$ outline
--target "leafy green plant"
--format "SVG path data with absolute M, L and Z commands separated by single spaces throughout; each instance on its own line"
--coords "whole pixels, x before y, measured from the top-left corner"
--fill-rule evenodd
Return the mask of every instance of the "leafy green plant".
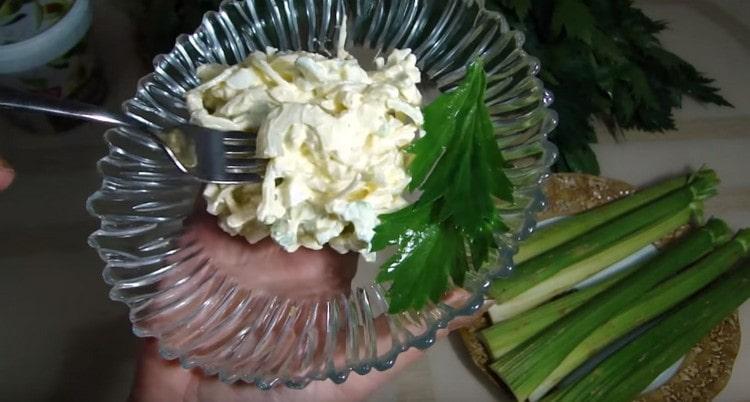
M 731 106 L 718 92 L 710 80 L 684 60 L 664 48 L 656 35 L 668 27 L 664 21 L 654 21 L 633 5 L 632 0 L 487 0 L 487 6 L 503 13 L 513 28 L 523 31 L 526 36 L 525 50 L 540 59 L 542 67 L 540 77 L 555 95 L 554 109 L 560 114 L 559 125 L 550 138 L 560 149 L 560 157 L 555 168 L 559 171 L 576 171 L 599 174 L 599 165 L 589 144 L 597 142 L 592 122 L 596 119 L 601 120 L 615 138 L 621 138 L 623 130 L 632 129 L 654 132 L 676 129 L 672 110 L 681 107 L 683 96 L 688 96 L 700 102 Z

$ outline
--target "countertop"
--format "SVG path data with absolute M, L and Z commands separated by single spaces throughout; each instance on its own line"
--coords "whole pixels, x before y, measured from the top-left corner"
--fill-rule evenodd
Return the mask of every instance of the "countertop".
M 9 192 L 0 195 L 0 268 L 4 278 L 0 282 L 0 317 L 4 323 L 0 338 L 0 401 L 124 401 L 132 379 L 136 339 L 130 332 L 125 306 L 108 300 L 107 287 L 101 279 L 102 263 L 84 240 L 98 225 L 83 208 L 86 197 L 100 185 L 94 164 L 105 153 L 100 127 L 85 125 L 62 136 L 28 135 L 0 121 L 0 153 L 15 165 L 19 178 Z M 677 114 L 678 131 L 661 134 L 626 133 L 626 139 L 616 143 L 604 133 L 595 148 L 602 166 L 602 175 L 641 185 L 706 164 L 716 170 L 722 179 L 719 195 L 707 204 L 708 213 L 722 217 L 736 228 L 750 226 L 750 162 L 750 81 L 746 78 L 750 59 L 750 11 L 745 0 L 654 0 L 637 2 L 650 15 L 668 21 L 672 29 L 661 36 L 666 45 L 715 79 L 723 94 L 736 108 L 704 107 L 688 100 Z M 373 401 L 477 401 L 510 400 L 478 376 L 456 336 L 433 345 L 425 357 L 369 399 Z M 96 0 L 92 41 L 106 61 L 105 74 L 110 86 L 107 105 L 113 108 L 131 95 L 137 79 L 147 71 L 133 56 L 132 29 L 119 1 Z M 720 402 L 750 402 L 750 337 L 745 335 L 730 383 L 716 400 Z M 750 302 L 739 309 L 743 334 L 750 334 Z

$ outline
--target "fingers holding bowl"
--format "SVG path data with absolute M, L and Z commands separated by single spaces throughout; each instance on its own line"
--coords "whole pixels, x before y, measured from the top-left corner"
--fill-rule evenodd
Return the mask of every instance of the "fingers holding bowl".
M 357 254 L 341 255 L 330 249 L 316 250 L 301 249 L 293 253 L 286 252 L 269 239 L 250 245 L 243 237 L 232 237 L 219 228 L 214 217 L 198 212 L 187 222 L 177 251 L 168 258 L 169 267 L 159 271 L 149 302 L 131 311 L 131 319 L 141 336 L 159 337 L 162 349 L 169 358 L 180 357 L 187 366 L 211 367 L 236 377 L 223 380 L 248 379 L 255 375 L 282 375 L 286 378 L 305 378 L 313 371 L 316 378 L 330 369 L 343 370 L 355 361 L 375 362 L 390 356 L 417 335 L 427 333 L 432 321 L 428 314 L 413 312 L 391 315 L 372 289 L 352 288 L 352 280 L 357 270 Z M 444 296 L 441 304 L 458 310 L 472 298 L 471 292 L 457 288 Z M 468 322 L 471 318 L 457 318 L 436 334 L 438 339 Z M 398 356 L 397 367 L 403 367 L 423 354 L 415 350 Z M 380 370 L 388 366 L 372 365 Z M 370 370 L 358 369 L 359 374 Z

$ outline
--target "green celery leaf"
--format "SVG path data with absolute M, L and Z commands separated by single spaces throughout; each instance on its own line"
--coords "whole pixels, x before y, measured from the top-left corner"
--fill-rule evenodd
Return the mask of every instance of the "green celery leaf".
M 623 50 L 619 48 L 617 42 L 610 36 L 598 29 L 594 29 L 592 32 L 592 49 L 597 58 L 606 62 L 619 64 L 627 60 Z
M 643 104 L 647 107 L 655 107 L 657 101 L 644 71 L 636 65 L 628 62 L 622 70 L 622 79 L 630 85 L 634 98 L 639 102 Z
M 455 260 L 455 256 L 460 247 L 457 241 L 457 237 L 440 225 L 431 225 L 418 231 L 408 231 L 404 236 L 404 242 L 400 245 L 397 253 L 393 256 L 382 266 L 377 278 L 378 282 L 391 282 L 391 286 L 388 291 L 389 299 L 389 312 L 395 313 L 412 308 L 418 309 L 422 307 L 429 301 L 437 302 L 448 287 L 448 279 L 451 273 L 451 261 Z
M 479 268 L 487 262 L 497 248 L 495 233 L 507 230 L 498 213 L 496 204 L 501 200 L 513 202 L 512 184 L 503 171 L 505 162 L 496 140 L 488 109 L 485 104 L 486 78 L 482 64 L 476 61 L 469 66 L 464 81 L 453 90 L 442 95 L 425 108 L 425 135 L 407 149 L 415 155 L 409 167 L 412 178 L 412 189 L 423 191 L 417 202 L 398 211 L 381 216 L 372 243 L 372 250 L 380 250 L 389 245 L 397 245 L 397 251 L 381 268 L 376 280 L 390 283 L 388 294 L 391 312 L 422 308 L 427 302 L 438 302 L 447 289 L 450 281 L 459 286 L 463 283 L 467 270 Z
M 426 226 L 430 223 L 430 216 L 433 205 L 419 202 L 392 213 L 379 216 L 380 224 L 376 227 L 374 236 L 371 242 L 371 246 L 373 251 L 381 250 L 389 245 L 399 244 L 404 241 L 403 235 L 410 230 L 417 230 Z
M 595 20 L 587 5 L 580 0 L 557 0 L 555 3 L 555 10 L 552 19 L 552 30 L 558 37 L 564 28 L 568 36 L 578 39 L 588 44 L 592 42 L 592 36 L 595 29 Z
M 466 249 L 465 236 L 458 230 L 451 227 L 446 233 L 448 243 L 452 244 L 455 248 L 453 252 L 452 260 L 449 261 L 451 279 L 456 286 L 463 286 L 466 272 L 468 272 L 470 268 L 466 253 Z M 492 248 L 497 246 L 493 243 Z M 474 264 L 474 268 L 479 265 Z
M 500 218 L 496 216 L 491 218 L 473 230 L 469 230 L 465 237 L 468 239 L 468 243 L 472 265 L 475 269 L 479 269 L 484 263 L 488 261 L 491 256 L 491 252 L 497 248 L 494 234 L 497 232 L 503 232 L 508 230 L 507 226 L 503 223 Z
M 420 187 L 444 152 L 448 143 L 451 139 L 451 134 L 455 131 L 457 116 L 460 111 L 455 105 L 463 103 L 467 95 L 466 88 L 460 87 L 455 90 L 439 97 L 424 109 L 425 122 L 423 127 L 426 133 L 429 133 L 413 143 L 407 150 L 415 156 L 410 165 L 410 171 L 412 178 L 409 189 L 414 190 Z
M 584 142 L 578 143 L 568 143 L 560 144 L 561 157 L 563 158 L 565 163 L 571 171 L 584 172 L 595 175 L 600 174 L 600 168 L 596 156 L 590 146 Z
M 505 163 L 495 140 L 489 113 L 484 103 L 486 80 L 482 65 L 474 62 L 468 70 L 465 81 L 455 91 L 465 95 L 447 97 L 453 102 L 448 109 L 459 111 L 452 126 L 453 130 L 447 150 L 421 188 L 423 192 L 421 200 L 432 201 L 444 196 L 446 201 L 442 206 L 439 216 L 443 219 L 452 218 L 459 227 L 477 227 L 489 216 L 495 214 L 495 197 L 512 202 L 512 186 L 502 169 Z M 433 119 L 445 126 L 451 125 L 445 119 L 452 119 L 450 114 L 437 115 L 429 114 L 424 120 Z M 423 141 L 429 138 L 431 132 L 427 129 Z

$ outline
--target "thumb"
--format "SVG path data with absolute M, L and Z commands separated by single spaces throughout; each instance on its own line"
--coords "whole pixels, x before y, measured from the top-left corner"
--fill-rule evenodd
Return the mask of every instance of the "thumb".
M 9 187 L 13 180 L 15 175 L 15 172 L 9 164 L 4 160 L 0 158 L 0 191 L 2 191 Z

